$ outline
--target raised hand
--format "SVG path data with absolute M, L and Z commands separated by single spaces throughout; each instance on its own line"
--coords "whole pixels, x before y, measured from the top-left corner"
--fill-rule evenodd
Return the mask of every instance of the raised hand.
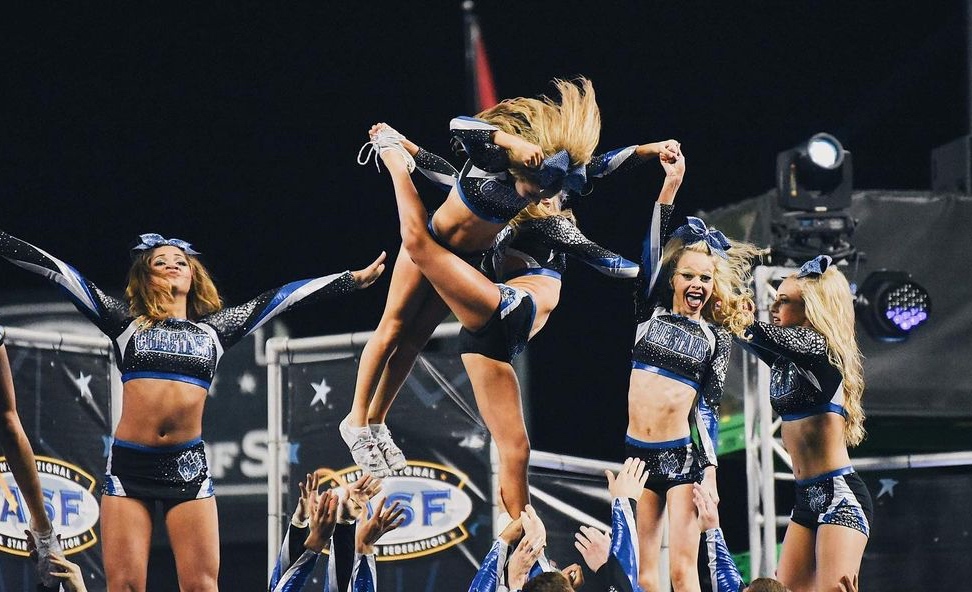
M 611 539 L 610 534 L 589 526 L 581 526 L 579 532 L 575 533 L 575 546 L 583 558 L 589 569 L 595 572 L 607 562 L 611 543 Z
M 509 149 L 511 154 L 511 158 L 514 163 L 529 168 L 538 168 L 543 161 L 544 155 L 542 149 L 537 145 L 518 138 L 517 138 Z
M 686 165 L 685 158 L 679 148 L 678 156 L 672 159 L 666 158 L 663 156 L 660 157 L 659 161 L 665 172 L 667 180 L 668 178 L 681 180 L 684 176 Z
M 365 507 L 369 500 L 380 492 L 382 487 L 382 480 L 371 475 L 365 474 L 353 483 L 346 485 L 347 494 L 342 501 L 339 511 L 340 515 L 339 519 L 342 523 L 351 522 L 357 519 Z
M 356 284 L 357 289 L 363 289 L 368 287 L 373 284 L 384 271 L 385 267 L 384 262 L 386 258 L 386 252 L 382 252 L 375 261 L 365 268 L 360 270 L 352 271 L 352 275 Z
M 385 503 L 388 498 L 382 497 L 371 518 L 360 524 L 357 534 L 357 546 L 360 553 L 369 554 L 373 552 L 372 546 L 385 534 L 401 526 L 405 520 L 403 515 L 404 510 L 397 501 L 386 507 Z
M 337 521 L 337 508 L 338 496 L 328 490 L 319 496 L 314 491 L 311 496 L 312 506 L 310 525 L 310 532 L 304 543 L 305 548 L 319 553 L 328 546 Z
M 620 470 L 616 478 L 610 470 L 604 471 L 608 481 L 608 489 L 612 496 L 616 498 L 621 498 L 625 497 L 637 500 L 641 497 L 648 475 L 645 469 L 645 464 L 644 460 L 628 457 Z
M 709 489 L 698 483 L 693 483 L 693 500 L 697 509 L 697 519 L 700 531 L 704 532 L 711 529 L 719 527 L 718 500 L 713 497 Z
M 508 575 L 508 585 L 511 590 L 521 589 L 525 583 L 530 570 L 540 557 L 545 545 L 545 539 L 537 535 L 546 533 L 538 533 L 534 531 L 532 534 L 526 534 L 509 558 L 507 565 Z M 526 511 L 520 515 L 522 519 Z
M 317 474 L 307 473 L 304 482 L 298 482 L 299 494 L 298 504 L 295 511 L 293 521 L 300 524 L 305 524 L 309 521 L 312 510 L 311 505 L 311 495 L 317 490 L 318 482 Z
M 52 556 L 50 562 L 64 571 L 51 571 L 51 575 L 62 580 L 63 587 L 68 592 L 87 592 L 80 566 L 62 557 L 56 556 Z
M 522 524 L 525 538 L 532 538 L 541 542 L 541 546 L 546 546 L 546 534 L 544 525 L 538 516 L 534 508 L 530 505 L 526 505 L 519 518 Z
M 583 586 L 584 582 L 583 570 L 579 564 L 572 564 L 560 571 L 567 579 L 570 582 L 571 588 L 575 590 Z
M 639 145 L 636 149 L 636 154 L 644 160 L 657 156 L 663 162 L 673 162 L 679 160 L 681 157 L 680 143 L 673 139 Z
M 856 572 L 855 574 L 842 576 L 839 582 L 838 587 L 839 592 L 858 592 L 858 575 Z

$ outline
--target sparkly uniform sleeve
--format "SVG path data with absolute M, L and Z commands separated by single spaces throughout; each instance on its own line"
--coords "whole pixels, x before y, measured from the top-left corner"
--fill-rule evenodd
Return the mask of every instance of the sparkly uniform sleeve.
M 301 542 L 306 536 L 307 529 L 295 526 L 290 524 L 278 554 L 278 558 L 271 576 L 269 587 L 269 592 L 275 592 L 280 584 L 283 577 L 297 562 L 304 554 L 306 550 Z M 309 572 L 317 562 L 315 557 L 310 564 Z
M 709 573 L 709 580 L 712 584 L 712 592 L 740 592 L 743 588 L 745 583 L 727 548 L 721 528 L 714 528 L 706 531 L 705 536 L 706 563 Z
M 304 550 L 304 552 L 291 564 L 285 570 L 281 570 L 279 577 L 276 581 L 271 580 L 270 592 L 298 592 L 303 589 L 305 583 L 315 567 L 320 554 L 311 550 Z M 275 568 L 274 575 L 277 576 L 277 568 Z M 327 581 L 326 573 L 323 581 Z
M 632 502 L 627 498 L 615 498 L 612 505 L 612 527 L 611 546 L 607 563 L 598 570 L 598 574 L 606 574 L 608 580 L 613 587 L 620 592 L 631 592 L 640 589 L 638 583 L 638 541 Z
M 739 341 L 742 345 L 770 364 L 783 357 L 802 367 L 829 366 L 826 341 L 823 335 L 808 327 L 778 327 L 766 322 L 757 321 L 746 331 L 750 341 Z
M 123 302 L 104 293 L 72 267 L 41 249 L 0 230 L 0 255 L 22 268 L 42 276 L 60 286 L 64 289 L 75 306 L 107 336 L 114 339 L 123 331 L 130 321 L 128 306 Z
M 703 466 L 718 466 L 717 454 L 719 407 L 723 393 L 725 380 L 731 352 L 732 338 L 731 334 L 723 328 L 717 328 L 715 332 L 716 340 L 716 350 L 711 360 L 699 392 L 697 403 L 694 413 L 696 425 L 701 443 L 700 450 L 701 457 L 700 461 Z
M 0 326 L 0 346 L 3 346 L 5 338 L 5 330 L 3 326 Z
M 421 173 L 445 191 L 451 190 L 454 186 L 459 177 L 459 172 L 447 160 L 420 147 L 418 152 L 415 156 L 416 166 Z
M 268 291 L 242 305 L 226 308 L 202 318 L 200 322 L 213 326 L 224 348 L 230 347 L 276 316 L 300 303 L 309 303 L 330 296 L 350 293 L 355 290 L 356 284 L 350 271 L 323 277 L 292 282 L 280 288 Z
M 632 145 L 627 147 L 615 149 L 606 153 L 594 156 L 588 164 L 586 170 L 588 178 L 602 178 L 615 172 L 627 170 L 634 168 L 644 163 L 642 159 L 636 156 L 637 145 Z
M 497 173 L 505 171 L 509 166 L 507 151 L 493 142 L 493 137 L 498 128 L 485 121 L 471 117 L 461 116 L 453 119 L 450 123 L 450 130 L 452 135 L 461 145 L 470 160 L 476 167 L 488 172 Z
M 374 554 L 356 554 L 355 559 L 355 565 L 352 574 L 352 579 L 350 592 L 375 592 L 377 579 L 376 575 L 375 558 Z
M 663 246 L 668 239 L 669 226 L 674 206 L 670 204 L 664 204 L 656 202 L 654 208 L 650 226 L 643 243 L 641 272 L 638 277 L 638 283 L 635 296 L 636 306 L 635 320 L 638 324 L 649 319 L 655 307 L 655 300 L 653 296 L 660 271 L 660 264 Z
M 567 254 L 585 263 L 604 275 L 616 278 L 635 278 L 639 272 L 639 265 L 615 253 L 604 248 L 590 240 L 575 226 L 569 221 L 561 216 L 551 216 L 543 219 L 536 220 L 536 224 L 543 234 L 545 240 L 553 249 Z
M 509 547 L 503 540 L 495 540 L 469 587 L 469 592 L 497 592 L 500 588 L 509 551 Z

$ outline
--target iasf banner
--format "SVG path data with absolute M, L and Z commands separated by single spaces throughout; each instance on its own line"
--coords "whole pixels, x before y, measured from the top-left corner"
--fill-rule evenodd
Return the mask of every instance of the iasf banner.
M 35 460 L 43 494 L 45 512 L 60 537 L 61 545 L 66 555 L 70 556 L 93 546 L 98 540 L 95 529 L 99 516 L 98 500 L 95 496 L 96 480 L 81 468 L 53 458 L 38 456 Z M 28 557 L 27 537 L 25 530 L 30 521 L 30 514 L 5 457 L 0 457 L 0 491 L 4 495 L 0 511 L 0 552 Z
M 491 518 L 489 436 L 476 409 L 469 382 L 457 355 L 436 353 L 421 355 L 388 417 L 388 425 L 409 461 L 408 466 L 383 481 L 383 491 L 371 502 L 375 504 L 386 495 L 389 503 L 396 501 L 404 508 L 405 524 L 380 540 L 377 550 L 379 589 L 414 589 L 417 584 L 426 592 L 466 590 L 491 542 Z M 285 387 L 284 429 L 290 445 L 285 465 L 289 477 L 287 509 L 292 512 L 298 495 L 297 483 L 308 473 L 319 472 L 329 487 L 340 485 L 342 480 L 352 481 L 361 476 L 337 428 L 350 409 L 356 374 L 356 360 L 348 358 L 286 366 L 283 379 Z M 315 576 L 320 584 L 320 571 Z
M 17 410 L 36 456 L 36 465 L 43 493 L 45 511 L 52 522 L 70 559 L 81 567 L 88 590 L 104 590 L 105 584 L 99 535 L 99 511 L 100 489 L 110 428 L 110 376 L 108 356 L 34 348 L 11 341 L 9 334 L 6 346 L 13 374 L 17 403 Z M 20 489 L 14 480 L 5 457 L 0 460 L 0 590 L 22 592 L 35 591 L 35 566 L 27 559 L 26 534 L 30 517 Z

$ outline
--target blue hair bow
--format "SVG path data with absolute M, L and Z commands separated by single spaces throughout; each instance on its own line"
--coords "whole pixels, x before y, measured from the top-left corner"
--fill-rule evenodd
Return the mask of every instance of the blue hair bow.
M 570 156 L 566 150 L 561 150 L 543 160 L 538 172 L 538 181 L 541 187 L 545 189 L 559 187 L 577 193 L 581 193 L 587 183 L 586 168 L 583 164 L 575 167 L 570 167 Z
M 798 278 L 809 277 L 819 277 L 826 271 L 833 261 L 831 257 L 827 255 L 818 255 L 818 256 L 808 261 L 802 265 L 797 275 Z
M 173 246 L 180 249 L 189 255 L 200 255 L 200 253 L 191 248 L 191 244 L 183 240 L 175 238 L 167 239 L 156 233 L 148 233 L 139 235 L 140 242 L 132 248 L 132 252 L 149 250 L 161 246 Z
M 681 239 L 687 245 L 693 244 L 700 241 L 705 241 L 711 250 L 726 260 L 728 256 L 726 252 L 731 246 L 730 242 L 722 232 L 713 228 L 709 228 L 702 219 L 691 216 L 687 216 L 687 223 L 679 227 L 674 231 L 673 235 Z

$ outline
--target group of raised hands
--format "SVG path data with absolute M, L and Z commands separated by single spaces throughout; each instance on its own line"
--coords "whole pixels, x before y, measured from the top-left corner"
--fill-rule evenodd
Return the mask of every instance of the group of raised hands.
M 405 521 L 404 512 L 397 501 L 386 507 L 386 497 L 382 497 L 369 518 L 359 520 L 369 501 L 381 492 L 382 480 L 366 474 L 352 483 L 322 492 L 319 491 L 319 477 L 315 474 L 307 474 L 304 482 L 299 483 L 300 496 L 293 520 L 295 525 L 308 525 L 309 531 L 304 543 L 306 549 L 318 552 L 328 548 L 336 525 L 357 523 L 355 542 L 356 551 L 361 554 L 374 554 L 374 544 L 385 534 L 399 527 Z

